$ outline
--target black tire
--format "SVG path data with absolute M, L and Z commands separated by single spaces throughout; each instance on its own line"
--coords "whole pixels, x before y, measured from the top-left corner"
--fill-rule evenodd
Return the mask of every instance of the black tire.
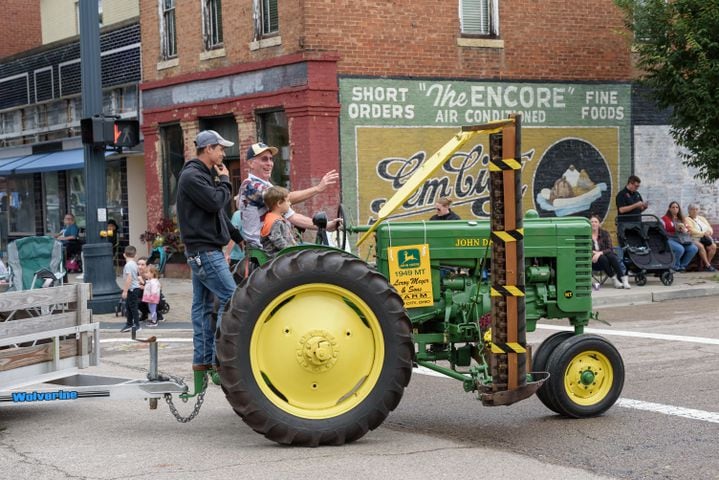
M 410 322 L 401 299 L 385 278 L 359 259 L 336 250 L 305 250 L 287 253 L 255 269 L 236 291 L 223 318 L 216 342 L 222 387 L 231 406 L 251 428 L 278 443 L 304 446 L 339 445 L 356 440 L 379 425 L 398 404 L 410 379 L 414 352 Z M 324 404 L 314 403 L 323 396 L 328 397 Z M 330 346 L 320 352 L 319 345 Z
M 641 286 L 645 286 L 647 282 L 647 278 L 645 273 L 639 272 L 641 273 L 637 273 L 635 279 L 636 285 Z
M 670 271 L 666 271 L 661 274 L 661 281 L 665 286 L 669 286 L 673 284 L 674 277 L 672 272 Z
M 574 333 L 570 331 L 561 331 L 553 334 L 546 338 L 540 345 L 534 353 L 532 359 L 532 372 L 546 372 L 547 364 L 549 358 L 558 345 L 568 338 L 572 337 Z M 549 388 L 548 389 L 546 381 L 537 392 L 537 396 L 542 403 L 548 408 L 556 413 L 561 413 L 557 406 Z
M 623 360 L 617 350 L 607 339 L 594 335 L 577 335 L 565 340 L 556 347 L 548 359 L 547 368 L 551 376 L 542 388 L 549 388 L 550 394 L 561 414 L 575 418 L 586 418 L 600 415 L 614 405 L 622 391 L 625 375 Z

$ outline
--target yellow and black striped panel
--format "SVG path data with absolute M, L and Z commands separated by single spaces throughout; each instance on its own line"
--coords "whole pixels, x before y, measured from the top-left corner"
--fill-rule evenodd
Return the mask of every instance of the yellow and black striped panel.
M 494 354 L 507 354 L 512 353 L 521 354 L 526 353 L 526 348 L 520 344 L 515 342 L 509 342 L 505 343 L 491 343 L 491 352 Z
M 490 160 L 489 167 L 490 172 L 497 172 L 507 170 L 521 170 L 521 162 L 518 161 L 512 158 L 506 159 L 500 159 Z
M 505 285 L 504 286 L 498 285 L 492 285 L 490 295 L 493 297 L 525 297 L 525 286 Z
M 493 242 L 504 243 L 519 241 L 523 239 L 524 235 L 524 228 L 519 228 L 521 229 L 506 231 L 493 231 L 491 234 L 491 238 Z

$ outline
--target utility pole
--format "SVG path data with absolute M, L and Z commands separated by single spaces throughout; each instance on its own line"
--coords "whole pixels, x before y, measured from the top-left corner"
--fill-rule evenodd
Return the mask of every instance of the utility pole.
M 86 203 L 86 218 L 83 272 L 83 281 L 92 284 L 92 298 L 88 305 L 96 314 L 111 313 L 119 301 L 120 291 L 115 278 L 112 244 L 101 239 L 99 231 L 106 228 L 107 217 L 106 182 L 106 171 L 104 149 L 91 144 L 84 144 L 84 172 Z M 102 113 L 102 90 L 98 0 L 79 0 L 80 29 L 82 116 L 88 118 Z

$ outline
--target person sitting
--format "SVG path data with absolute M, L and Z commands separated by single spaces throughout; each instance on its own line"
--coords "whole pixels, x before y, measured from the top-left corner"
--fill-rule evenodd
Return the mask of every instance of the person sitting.
M 53 237 L 62 242 L 66 260 L 72 259 L 80 254 L 81 249 L 81 245 L 79 237 L 79 228 L 76 224 L 74 215 L 68 212 L 64 218 L 64 227 Z
M 268 255 L 273 255 L 287 247 L 296 245 L 297 242 L 293 235 L 292 226 L 284 216 L 290 209 L 289 191 L 284 188 L 274 186 L 267 189 L 264 196 L 264 201 L 266 206 L 269 210 L 265 217 L 260 233 L 260 237 L 263 248 Z
M 713 238 L 713 230 L 711 225 L 703 216 L 699 215 L 699 204 L 693 203 L 688 206 L 688 215 L 685 220 L 690 234 L 694 242 L 698 249 L 698 254 L 702 262 L 704 271 L 715 272 L 716 268 L 712 266 L 712 260 L 717 251 L 717 247 Z
M 440 197 L 435 204 L 435 208 L 437 213 L 430 218 L 430 221 L 445 220 L 459 220 L 461 219 L 456 213 L 452 211 L 450 207 L 453 201 L 446 197 Z
M 592 270 L 602 270 L 613 282 L 615 288 L 622 289 L 630 289 L 631 287 L 628 281 L 628 276 L 623 273 L 619 259 L 615 253 L 613 247 L 609 232 L 601 228 L 601 220 L 598 215 L 591 215 L 590 219 L 592 230 Z
M 250 146 L 247 152 L 248 176 L 240 186 L 238 203 L 241 215 L 243 230 L 242 234 L 247 245 L 251 247 L 261 246 L 260 233 L 264 216 L 268 210 L 263 198 L 265 191 L 274 185 L 269 181 L 274 163 L 273 156 L 278 153 L 278 149 L 260 142 Z M 339 180 L 339 175 L 334 169 L 325 174 L 315 186 L 303 190 L 290 192 L 288 199 L 295 205 L 325 191 Z M 285 217 L 291 224 L 298 228 L 308 230 L 317 230 L 311 218 L 290 209 Z M 335 231 L 341 224 L 341 219 L 337 218 L 328 222 L 327 227 L 328 232 Z
M 238 244 L 231 240 L 225 248 L 225 257 L 229 264 L 231 269 L 239 262 L 243 260 L 245 256 L 244 248 L 244 244 Z M 231 218 L 231 224 L 243 234 L 241 213 L 240 206 L 240 198 L 239 194 L 234 197 L 236 204 L 236 209 Z
M 685 272 L 686 268 L 698 251 L 698 247 L 694 243 L 690 235 L 678 202 L 674 201 L 669 204 L 667 212 L 661 219 L 665 230 L 668 236 L 668 241 L 674 256 L 674 262 L 673 269 L 678 272 Z

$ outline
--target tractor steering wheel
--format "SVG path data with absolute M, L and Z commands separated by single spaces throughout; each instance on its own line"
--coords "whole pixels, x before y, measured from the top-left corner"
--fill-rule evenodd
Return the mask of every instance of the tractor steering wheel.
M 341 227 L 339 227 L 335 230 L 334 235 L 335 245 L 337 249 L 345 250 L 347 243 L 347 221 L 344 209 L 342 203 L 338 207 L 337 218 L 341 218 Z

